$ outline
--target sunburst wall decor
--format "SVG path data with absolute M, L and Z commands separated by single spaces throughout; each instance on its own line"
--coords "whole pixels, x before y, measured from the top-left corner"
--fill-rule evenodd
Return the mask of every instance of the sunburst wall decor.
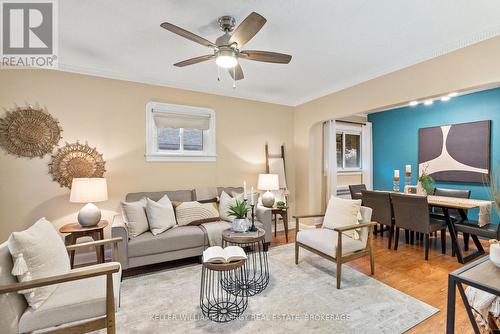
M 61 135 L 62 131 L 58 121 L 49 114 L 46 109 L 32 106 L 18 107 L 11 111 L 7 111 L 6 116 L 0 119 L 0 146 L 4 148 L 8 153 L 20 157 L 25 157 L 32 158 L 37 157 L 41 158 L 46 154 L 51 153 L 62 137 Z
M 52 176 L 54 181 L 56 181 L 63 187 L 71 188 L 72 178 L 94 178 L 103 177 L 105 171 L 105 162 L 103 159 L 103 155 L 94 148 L 90 147 L 87 143 L 84 145 L 77 142 L 70 144 L 68 143 L 64 146 L 58 149 L 56 153 L 52 155 L 51 161 L 49 164 L 49 172 Z

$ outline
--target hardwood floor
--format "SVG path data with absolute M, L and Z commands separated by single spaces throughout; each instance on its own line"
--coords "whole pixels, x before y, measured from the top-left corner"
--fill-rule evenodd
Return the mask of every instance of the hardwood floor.
M 457 262 L 455 258 L 451 256 L 451 242 L 448 235 L 447 242 L 447 255 L 441 254 L 441 248 L 440 237 L 435 238 L 431 237 L 429 260 L 425 262 L 423 242 L 417 242 L 413 245 L 409 245 L 404 242 L 404 233 L 401 233 L 397 251 L 387 249 L 387 233 L 383 238 L 379 236 L 374 239 L 375 261 L 375 273 L 374 278 L 396 289 L 414 297 L 439 309 L 439 312 L 412 329 L 407 333 L 444 333 L 446 321 L 447 285 L 448 273 L 463 266 Z M 455 333 L 473 333 L 464 307 L 457 292 L 456 317 Z M 369 258 L 365 257 L 351 262 L 346 265 L 365 274 L 370 275 Z M 278 232 L 270 246 L 278 246 L 286 243 L 284 232 Z M 293 243 L 295 238 L 295 230 L 289 230 L 289 243 Z M 476 250 L 471 241 L 470 251 Z M 483 246 L 487 249 L 489 244 L 483 241 Z

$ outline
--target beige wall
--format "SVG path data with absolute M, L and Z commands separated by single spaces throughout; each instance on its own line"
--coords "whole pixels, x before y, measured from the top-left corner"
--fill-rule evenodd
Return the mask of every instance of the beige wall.
M 288 183 L 292 194 L 291 201 L 293 205 L 294 171 L 292 143 L 293 125 L 293 112 L 289 107 L 155 86 L 54 71 L 10 70 L 0 70 L 0 107 L 11 108 L 16 104 L 37 103 L 47 107 L 49 112 L 58 119 L 64 131 L 61 146 L 64 142 L 87 141 L 105 156 L 109 190 L 109 201 L 98 204 L 103 210 L 105 218 L 110 219 L 126 193 L 138 191 L 189 189 L 196 187 L 222 185 L 240 185 L 245 179 L 249 186 L 256 185 L 257 174 L 265 171 L 264 143 L 268 140 L 271 150 L 278 152 L 282 143 L 286 144 Z M 45 216 L 57 226 L 74 220 L 80 205 L 69 203 L 69 190 L 52 181 L 48 171 L 49 156 L 39 159 L 16 158 L 0 150 L 0 241 L 5 240 L 11 232 L 28 227 L 39 217 Z M 217 128 L 217 161 L 213 163 L 145 163 L 145 104 L 151 100 L 163 102 L 213 108 L 216 112 Z
M 470 88 L 495 85 L 500 81 L 500 36 L 445 55 L 363 83 L 352 87 L 326 96 L 299 106 L 294 109 L 294 153 L 296 157 L 309 156 L 309 159 L 296 159 L 295 164 L 296 213 L 300 214 L 315 210 L 311 203 L 321 202 L 321 191 L 322 187 L 314 183 L 318 178 L 313 176 L 317 171 L 317 162 L 321 157 L 311 157 L 309 152 L 321 152 L 315 147 L 316 141 L 311 141 L 311 133 L 315 133 L 317 124 L 325 120 L 339 118 L 354 114 L 384 109 L 425 97 L 432 97 L 454 91 L 469 90 Z

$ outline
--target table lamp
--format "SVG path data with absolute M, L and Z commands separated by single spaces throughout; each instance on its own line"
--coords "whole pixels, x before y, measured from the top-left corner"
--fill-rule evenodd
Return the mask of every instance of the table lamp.
M 262 195 L 262 205 L 269 208 L 273 207 L 275 200 L 275 196 L 271 191 L 275 190 L 279 190 L 279 179 L 277 174 L 259 174 L 258 181 L 258 189 L 267 191 Z
M 88 227 L 97 225 L 101 219 L 101 210 L 93 203 L 105 201 L 108 199 L 107 188 L 107 183 L 105 178 L 73 178 L 70 197 L 70 202 L 75 203 L 88 203 L 81 208 L 78 214 L 78 221 L 81 226 Z

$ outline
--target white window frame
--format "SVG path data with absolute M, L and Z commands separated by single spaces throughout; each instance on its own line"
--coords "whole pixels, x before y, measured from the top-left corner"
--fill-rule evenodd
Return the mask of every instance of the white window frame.
M 146 162 L 212 162 L 216 161 L 216 125 L 215 112 L 213 109 L 156 102 L 151 101 L 147 104 L 145 109 L 146 119 Z M 196 115 L 209 116 L 209 129 L 203 131 L 203 151 L 199 151 L 183 150 L 183 144 L 181 136 L 180 150 L 162 150 L 158 149 L 157 127 L 155 126 L 153 111 L 157 113 L 159 112 L 172 113 L 185 113 L 191 115 Z
M 346 175 L 347 174 L 358 174 L 362 173 L 363 159 L 363 147 L 362 128 L 355 126 L 350 126 L 346 124 L 340 124 L 337 121 L 336 130 L 336 134 L 342 134 L 342 145 L 343 149 L 342 156 L 342 167 L 337 167 L 337 173 Z M 353 168 L 345 168 L 345 134 L 359 135 L 360 139 L 360 166 Z M 336 158 L 335 161 L 336 163 Z

